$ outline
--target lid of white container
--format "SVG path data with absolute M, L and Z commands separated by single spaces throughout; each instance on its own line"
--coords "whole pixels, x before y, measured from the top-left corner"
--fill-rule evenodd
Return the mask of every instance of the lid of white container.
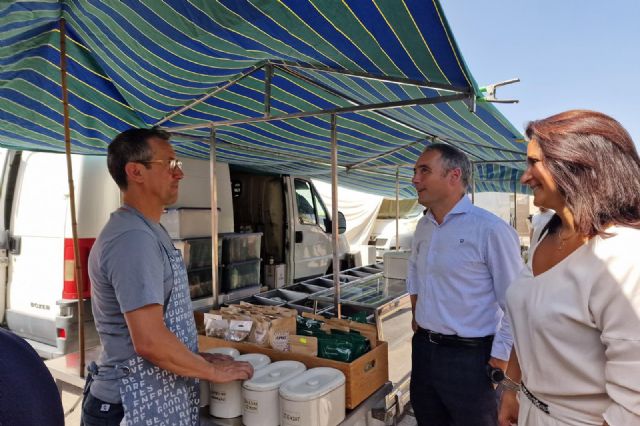
M 254 371 L 263 368 L 271 363 L 271 359 L 266 355 L 258 353 L 248 353 L 235 357 L 235 361 L 243 361 L 248 362 L 254 367 Z
M 218 347 L 214 348 L 208 349 L 204 351 L 203 352 L 211 354 L 221 354 L 230 356 L 234 358 L 235 358 L 240 355 L 240 353 L 237 349 L 229 347 Z
M 339 370 L 327 367 L 318 367 L 310 369 L 288 381 L 281 386 L 279 392 L 280 396 L 291 401 L 307 401 L 319 398 L 344 384 L 346 380 L 345 375 Z
M 306 370 L 305 365 L 297 361 L 286 360 L 272 363 L 255 372 L 253 377 L 251 379 L 244 381 L 243 386 L 246 390 L 261 391 L 267 391 L 277 389 L 281 384 L 302 373 Z

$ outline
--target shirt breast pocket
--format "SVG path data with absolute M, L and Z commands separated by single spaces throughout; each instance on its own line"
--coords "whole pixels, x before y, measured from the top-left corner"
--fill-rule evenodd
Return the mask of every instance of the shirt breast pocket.
M 463 238 L 457 238 L 455 243 L 448 247 L 445 256 L 451 260 L 460 270 L 464 270 L 473 273 L 477 273 L 486 270 L 486 263 L 478 246 Z

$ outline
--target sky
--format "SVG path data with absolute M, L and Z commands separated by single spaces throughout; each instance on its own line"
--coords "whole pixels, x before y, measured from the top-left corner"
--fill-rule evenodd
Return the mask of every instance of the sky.
M 574 108 L 597 110 L 614 117 L 628 130 L 636 145 L 640 150 L 640 0 L 440 0 L 455 38 L 469 68 L 479 86 L 519 77 L 522 82 L 498 88 L 496 98 L 519 99 L 519 104 L 494 104 L 520 132 L 528 121 L 547 117 L 555 113 Z

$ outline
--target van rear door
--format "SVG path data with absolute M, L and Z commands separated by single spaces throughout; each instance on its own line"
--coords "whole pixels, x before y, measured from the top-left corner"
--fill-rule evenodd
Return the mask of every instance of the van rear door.
M 51 254 L 63 253 L 65 220 L 68 207 L 66 174 L 59 172 L 65 170 L 65 156 L 23 151 L 21 166 L 15 183 L 10 236 L 8 300 L 6 315 L 9 328 L 23 337 L 49 345 L 56 346 L 56 333 L 55 318 L 58 312 L 56 302 L 61 296 L 63 271 L 62 257 Z

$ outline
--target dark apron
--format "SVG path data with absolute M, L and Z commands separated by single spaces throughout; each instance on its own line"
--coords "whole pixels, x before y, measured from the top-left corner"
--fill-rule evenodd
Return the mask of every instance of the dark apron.
M 105 374 L 97 373 L 94 380 L 117 379 L 125 415 L 124 421 L 128 425 L 140 425 L 195 426 L 199 425 L 199 380 L 180 376 L 156 366 L 138 355 L 134 355 L 123 363 L 116 365 Z M 164 307 L 164 321 L 167 328 L 194 353 L 198 353 L 197 335 L 185 266 L 179 250 L 162 242 L 163 247 L 168 256 L 173 275 L 173 284 L 170 296 Z M 134 211 L 146 221 L 140 214 Z

